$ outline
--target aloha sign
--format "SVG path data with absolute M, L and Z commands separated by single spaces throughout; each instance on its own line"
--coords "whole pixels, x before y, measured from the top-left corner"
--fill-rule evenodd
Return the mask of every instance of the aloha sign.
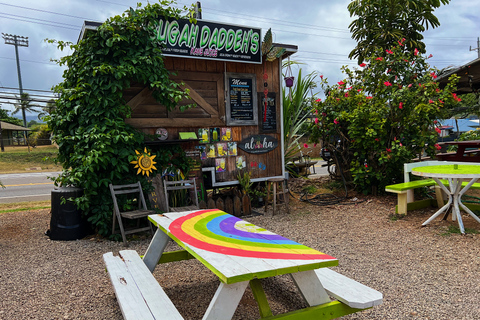
M 197 23 L 190 22 L 189 20 L 166 20 L 161 18 L 155 28 L 156 29 L 154 41 L 158 41 L 165 46 L 162 51 L 164 55 L 219 60 L 244 62 L 249 63 L 261 63 L 262 58 L 261 53 L 261 29 L 215 23 L 197 19 Z
M 246 152 L 256 154 L 260 154 L 269 152 L 273 150 L 278 147 L 278 140 L 272 136 L 264 135 L 253 135 L 246 138 L 241 141 L 238 145 L 239 148 Z

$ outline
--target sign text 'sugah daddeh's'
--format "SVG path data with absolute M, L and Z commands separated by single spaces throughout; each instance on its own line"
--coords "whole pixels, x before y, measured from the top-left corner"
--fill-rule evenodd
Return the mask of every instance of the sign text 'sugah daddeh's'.
M 219 60 L 236 61 L 250 63 L 261 63 L 261 29 L 215 23 L 197 19 L 197 23 L 190 22 L 189 20 L 168 20 L 160 19 L 156 28 L 156 35 L 155 40 L 165 45 L 161 52 L 166 55 Z

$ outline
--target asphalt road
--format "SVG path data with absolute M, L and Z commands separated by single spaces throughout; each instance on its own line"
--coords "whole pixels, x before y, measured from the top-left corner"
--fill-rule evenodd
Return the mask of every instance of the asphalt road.
M 9 203 L 33 201 L 51 200 L 51 192 L 54 187 L 53 181 L 52 181 L 47 177 L 58 176 L 60 172 L 33 172 L 31 173 L 5 174 L 0 174 L 0 180 L 6 188 L 0 188 L 0 210 L 2 203 Z M 315 165 L 315 174 L 312 169 L 309 178 L 313 178 L 324 175 L 328 175 L 326 167 L 321 166 L 326 162 L 322 160 Z
M 31 201 L 51 200 L 51 192 L 54 187 L 53 181 L 47 178 L 53 176 L 58 176 L 59 172 L 33 172 L 31 173 L 7 174 L 0 174 L 0 180 L 5 187 L 6 188 L 0 188 L 0 209 L 2 203 L 9 203 Z

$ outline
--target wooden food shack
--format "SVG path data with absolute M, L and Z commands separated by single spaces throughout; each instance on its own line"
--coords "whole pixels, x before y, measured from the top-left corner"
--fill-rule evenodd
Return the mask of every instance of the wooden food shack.
M 197 169 L 203 173 L 204 181 L 199 184 L 201 188 L 210 189 L 238 184 L 238 173 L 249 172 L 252 182 L 264 181 L 269 178 L 285 176 L 284 159 L 282 105 L 282 60 L 297 51 L 297 46 L 268 43 L 269 49 L 276 52 L 276 57 L 269 62 L 262 53 L 267 51 L 262 46 L 262 29 L 197 20 L 197 24 L 184 20 L 165 20 L 159 19 L 156 40 L 165 44 L 164 52 L 164 63 L 167 69 L 175 73 L 173 78 L 189 90 L 191 99 L 181 102 L 179 107 L 170 112 L 153 98 L 147 85 L 137 83 L 124 91 L 124 99 L 132 110 L 131 118 L 124 120 L 129 124 L 149 135 L 157 135 L 158 140 L 146 142 L 147 147 L 154 149 L 159 148 L 166 144 L 180 144 L 186 152 L 198 161 Z M 85 21 L 80 38 L 88 31 L 96 29 L 100 23 Z M 180 112 L 180 106 L 194 104 L 196 106 Z

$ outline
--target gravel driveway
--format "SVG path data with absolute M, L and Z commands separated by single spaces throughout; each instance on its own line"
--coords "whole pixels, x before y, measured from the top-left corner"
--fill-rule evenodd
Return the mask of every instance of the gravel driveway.
M 434 209 L 412 211 L 406 218 L 394 221 L 390 217 L 397 199 L 389 196 L 368 198 L 358 205 L 317 206 L 291 201 L 291 214 L 282 213 L 272 217 L 271 213 L 246 219 L 252 223 L 339 258 L 339 265 L 335 270 L 382 292 L 384 296 L 383 304 L 372 309 L 344 317 L 350 319 L 480 319 L 480 235 L 472 234 L 463 235 L 446 233 L 446 228 L 453 223 L 438 219 L 425 228 L 418 227 L 434 212 Z M 102 260 L 102 254 L 111 251 L 116 255 L 124 248 L 122 243 L 92 237 L 77 241 L 51 241 L 44 233 L 49 226 L 50 210 L 40 210 L 0 214 L 0 319 L 123 319 Z M 216 289 L 219 280 L 196 259 L 159 266 L 154 274 L 185 319 L 200 319 Z M 304 306 L 289 276 L 280 276 L 262 281 L 274 314 Z M 259 314 L 251 293 L 248 288 L 233 319 L 259 319 Z M 150 238 L 130 241 L 130 248 L 144 254 Z M 465 215 L 465 227 L 480 230 L 480 225 Z

